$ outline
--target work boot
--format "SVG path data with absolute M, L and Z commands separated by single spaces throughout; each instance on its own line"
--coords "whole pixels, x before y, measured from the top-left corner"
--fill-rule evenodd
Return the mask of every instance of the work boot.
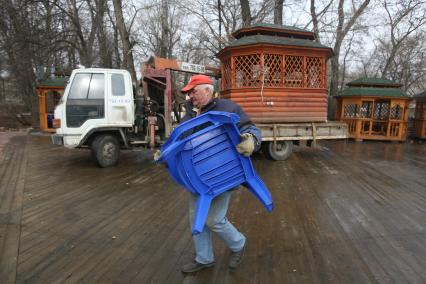
M 192 273 L 206 268 L 210 267 L 214 265 L 214 262 L 206 264 L 203 264 L 198 262 L 194 260 L 194 261 L 188 263 L 182 266 L 181 271 L 184 273 Z
M 237 268 L 237 267 L 241 261 L 244 255 L 244 253 L 246 248 L 246 244 L 244 244 L 243 248 L 239 251 L 235 252 L 231 252 L 229 262 L 229 268 L 233 269 Z

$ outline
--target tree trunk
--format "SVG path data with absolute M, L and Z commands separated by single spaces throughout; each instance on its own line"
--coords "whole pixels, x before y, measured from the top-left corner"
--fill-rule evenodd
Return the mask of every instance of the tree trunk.
M 282 11 L 283 13 L 283 6 L 284 0 L 275 0 L 274 3 L 274 24 L 282 25 L 283 23 L 283 16 Z
M 161 13 L 161 38 L 160 43 L 159 56 L 164 58 L 168 58 L 170 54 L 169 50 L 170 34 L 170 28 L 168 22 L 169 13 L 169 9 L 168 0 L 162 0 Z
M 107 34 L 105 30 L 104 23 L 104 16 L 106 12 L 107 8 L 107 4 L 105 0 L 98 0 L 97 3 L 97 12 L 101 15 L 98 20 L 97 37 L 99 44 L 99 54 L 101 61 L 101 63 L 102 67 L 107 68 L 112 68 L 112 57 L 111 50 L 108 44 L 108 39 Z
M 133 82 L 137 87 L 137 79 L 135 69 L 132 49 L 132 45 L 130 41 L 130 36 L 125 24 L 122 9 L 122 0 L 113 0 L 114 10 L 115 12 L 116 22 L 120 35 L 123 47 L 123 64 L 126 69 L 130 72 Z
M 310 11 L 312 19 L 313 27 L 313 31 L 315 35 L 315 40 L 316 42 L 320 43 L 319 33 L 318 20 L 318 15 L 316 14 L 315 1 L 316 0 L 311 0 L 310 9 Z
M 109 7 L 107 7 L 107 13 L 112 26 L 113 32 L 113 39 L 114 39 L 112 43 L 113 47 L 112 48 L 114 56 L 114 60 L 115 58 L 113 65 L 114 68 L 121 68 L 121 58 L 119 44 L 119 40 L 118 29 L 114 19 L 111 14 L 110 11 Z
M 243 20 L 242 26 L 245 27 L 250 25 L 251 23 L 251 16 L 250 5 L 248 0 L 240 0 L 241 9 L 242 17 L 242 22 Z

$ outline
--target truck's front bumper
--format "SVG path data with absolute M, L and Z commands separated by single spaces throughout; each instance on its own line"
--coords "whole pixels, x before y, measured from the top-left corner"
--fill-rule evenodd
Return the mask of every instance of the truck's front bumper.
M 53 144 L 58 145 L 62 145 L 64 144 L 63 139 L 63 135 L 56 134 L 52 134 L 54 135 L 51 135 L 51 139 Z

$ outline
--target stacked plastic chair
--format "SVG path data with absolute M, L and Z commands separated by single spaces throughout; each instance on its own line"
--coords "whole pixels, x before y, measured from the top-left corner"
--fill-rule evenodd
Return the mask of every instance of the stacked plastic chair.
M 265 185 L 256 173 L 249 158 L 239 154 L 235 146 L 240 143 L 240 134 L 236 125 L 239 121 L 239 116 L 234 113 L 211 111 L 183 123 L 174 129 L 166 143 L 162 146 L 161 155 L 158 161 L 167 164 L 169 173 L 175 181 L 193 194 L 198 196 L 196 204 L 194 223 L 192 229 L 192 234 L 198 234 L 203 230 L 212 200 L 223 192 L 234 189 L 240 185 L 245 186 L 263 205 L 270 213 L 273 208 L 273 201 L 270 193 Z

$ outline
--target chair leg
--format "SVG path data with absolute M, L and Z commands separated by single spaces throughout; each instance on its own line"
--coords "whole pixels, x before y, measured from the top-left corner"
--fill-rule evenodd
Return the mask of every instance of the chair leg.
M 254 176 L 246 181 L 244 184 L 249 190 L 264 206 L 267 210 L 269 212 L 271 212 L 273 208 L 273 204 L 272 197 L 266 186 L 261 179 L 256 176 Z
M 208 213 L 213 197 L 210 195 L 200 195 L 197 200 L 196 203 L 194 222 L 192 230 L 192 234 L 194 235 L 198 234 L 202 232 L 206 221 L 207 219 Z

